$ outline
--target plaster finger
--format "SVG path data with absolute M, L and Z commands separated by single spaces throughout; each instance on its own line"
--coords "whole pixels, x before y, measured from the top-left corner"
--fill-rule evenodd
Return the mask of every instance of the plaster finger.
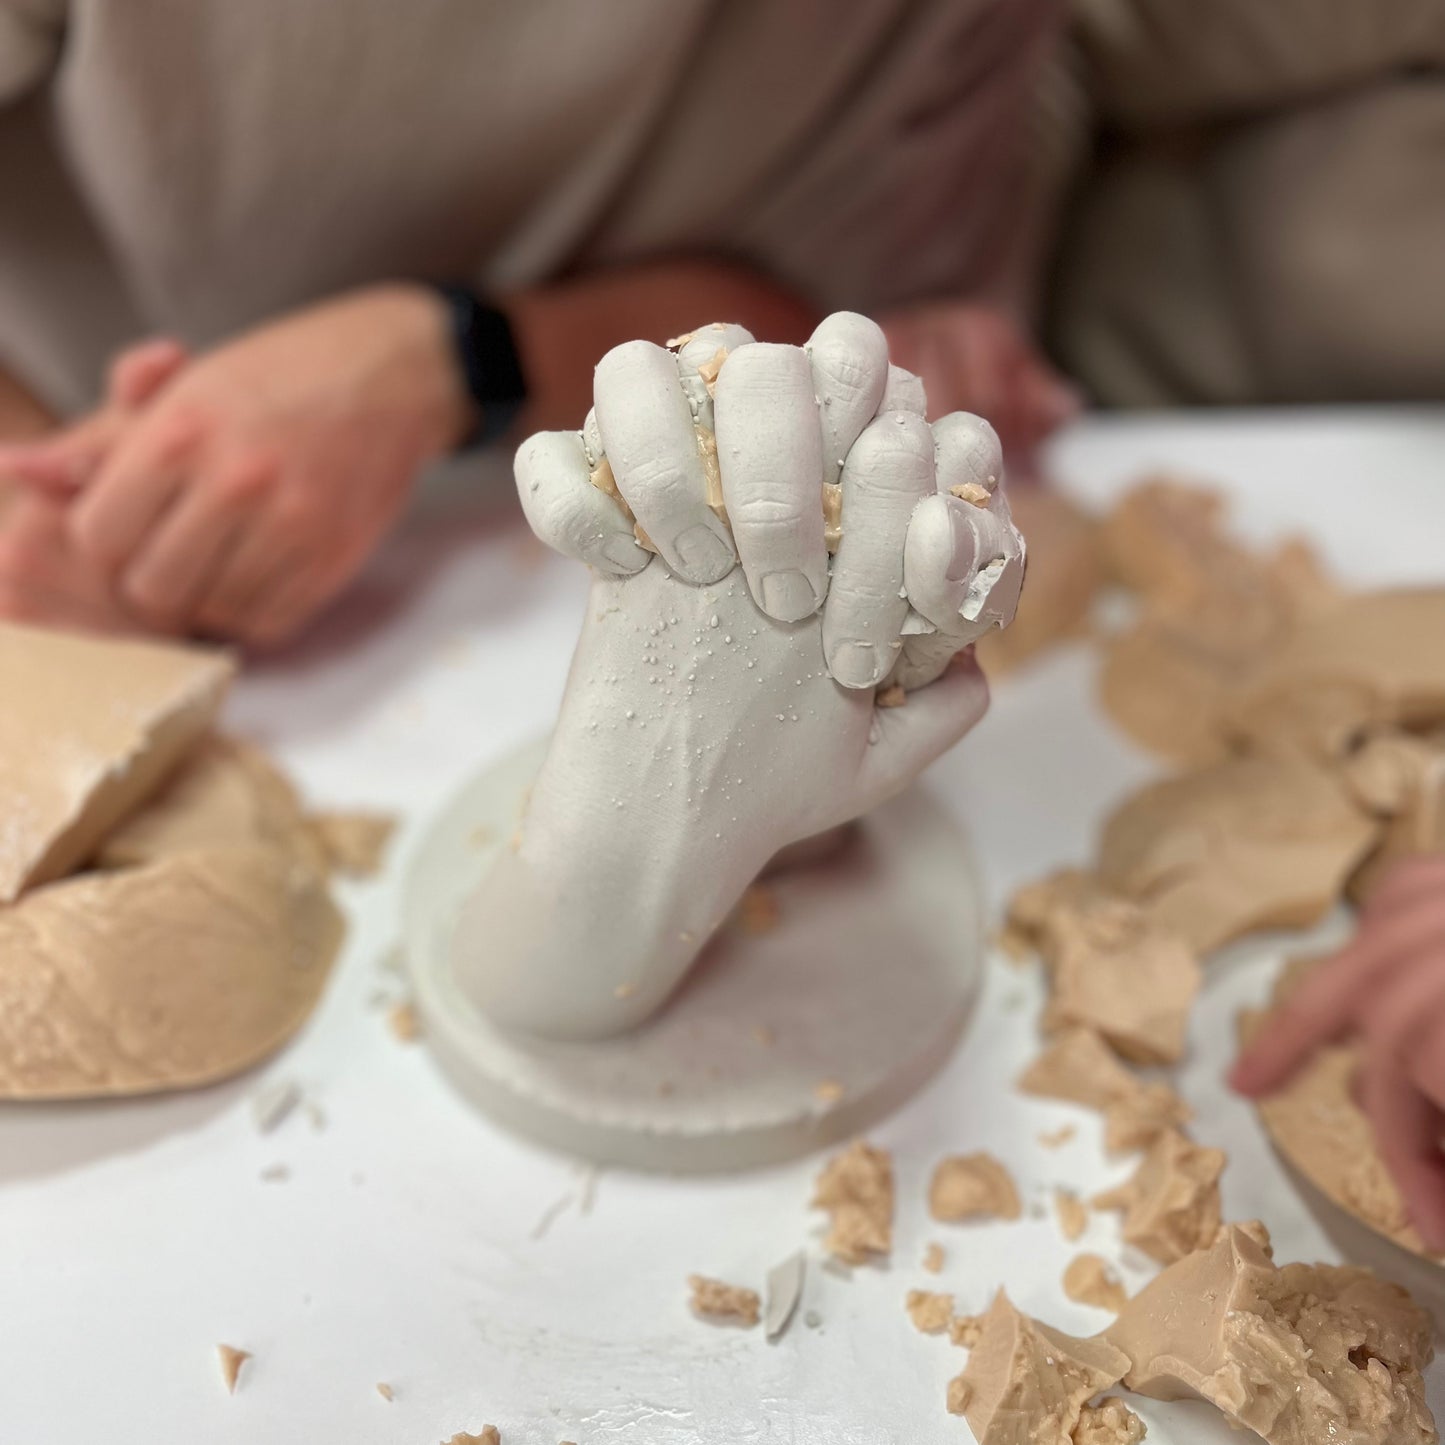
M 824 483 L 837 485 L 848 452 L 878 409 L 888 380 L 888 346 L 883 331 L 875 322 L 855 312 L 837 312 L 822 320 L 805 347 L 813 370 L 814 392 L 819 404 L 824 456 Z
M 631 522 L 613 497 L 593 481 L 581 433 L 547 432 L 533 435 L 519 447 L 515 462 L 516 485 L 526 519 L 540 540 L 563 555 L 579 560 L 609 575 L 626 576 L 640 571 L 650 560 L 650 554 L 638 545 Z
M 635 340 L 613 349 L 598 364 L 595 381 L 596 420 L 606 457 L 618 487 L 639 523 L 672 570 L 683 580 L 698 586 L 716 582 L 729 572 L 737 559 L 728 529 L 708 504 L 705 466 L 690 407 L 672 353 L 650 343 Z
M 823 446 L 810 362 L 800 348 L 756 342 L 731 355 L 716 384 L 716 432 L 723 495 L 732 532 L 753 598 L 765 613 L 782 622 L 795 622 L 814 614 L 822 604 L 829 583 L 819 487 L 823 463 Z
M 747 329 L 734 323 L 715 322 L 698 328 L 675 342 L 678 372 L 696 424 L 706 430 L 714 430 L 714 402 L 715 388 L 724 361 L 740 347 L 753 344 L 755 339 Z
M 923 770 L 961 739 L 986 713 L 989 701 L 988 684 L 970 651 L 954 658 L 938 680 L 908 695 L 905 705 L 878 711 L 876 734 L 865 760 L 863 774 L 872 807 L 897 793 Z
M 904 578 L 909 600 L 924 618 L 964 646 L 993 628 L 1008 626 L 1015 614 L 1023 580 L 1024 556 L 1021 540 L 1010 522 L 983 508 L 941 492 L 923 500 L 912 515 L 905 545 Z
M 913 509 L 934 491 L 935 476 L 932 433 L 924 420 L 915 414 L 897 411 L 871 421 L 850 451 L 842 475 L 842 537 L 836 557 L 823 622 L 824 653 L 831 674 L 843 687 L 873 687 L 891 671 L 901 647 L 899 634 L 908 612 L 903 573 L 905 542 Z
M 1001 443 L 993 426 L 982 417 L 968 412 L 955 411 L 939 419 L 933 426 L 939 491 L 961 496 L 965 500 L 981 500 L 979 493 L 994 497 L 1003 482 L 1004 462 Z
M 927 399 L 925 387 L 921 377 L 897 365 L 889 364 L 884 390 L 877 409 L 877 415 L 898 411 L 904 411 L 926 417 Z

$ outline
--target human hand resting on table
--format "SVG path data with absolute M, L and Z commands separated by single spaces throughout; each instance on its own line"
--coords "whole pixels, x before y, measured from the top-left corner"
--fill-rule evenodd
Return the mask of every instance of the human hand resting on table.
M 990 418 L 1017 473 L 1022 465 L 1026 476 L 1040 444 L 1061 425 L 1077 416 L 1082 406 L 1079 392 L 1055 369 L 1018 321 L 1001 308 L 987 304 L 931 302 L 894 312 L 881 319 L 893 361 L 922 377 L 936 413 L 963 408 Z
M 928 427 L 916 379 L 889 367 L 882 332 L 865 318 L 842 313 L 823 322 L 806 349 L 757 343 L 739 327 L 703 327 L 673 353 L 642 341 L 614 348 L 596 368 L 595 409 L 581 432 L 539 433 L 520 448 L 516 479 L 528 518 L 544 542 L 594 567 L 594 581 L 560 716 L 519 834 L 465 908 L 454 946 L 461 984 L 500 1023 L 555 1037 L 606 1036 L 638 1023 L 662 1003 L 760 868 L 782 846 L 863 814 L 898 792 L 984 713 L 988 690 L 970 656 L 946 663 L 989 627 L 1010 621 L 1023 573 L 1023 549 L 1002 496 L 997 438 L 977 417 L 953 416 Z M 822 499 L 840 485 L 841 540 L 830 571 Z M 878 707 L 877 685 L 906 672 L 918 687 L 901 706 Z
M 111 366 L 104 403 L 79 423 L 34 439 L 0 445 L 0 618 L 71 627 L 95 632 L 130 633 L 146 630 L 143 621 L 124 607 L 110 583 L 77 547 L 67 528 L 68 500 L 86 482 L 141 411 L 186 361 L 185 349 L 169 339 L 153 339 L 126 350 Z
M 349 582 L 399 514 L 421 465 L 448 450 L 467 426 L 467 406 L 449 343 L 444 305 L 422 286 L 377 286 L 292 314 L 192 360 L 164 342 L 122 360 L 113 377 L 110 398 L 96 414 L 52 439 L 0 451 L 0 465 L 33 487 L 68 500 L 67 535 L 122 608 L 154 631 L 211 633 L 262 646 L 285 638 Z
M 1253 1098 L 1281 1087 L 1317 1047 L 1353 1032 L 1363 1037 L 1360 1099 L 1374 1126 L 1382 1157 L 1399 1187 L 1412 1220 L 1428 1249 L 1445 1254 L 1445 854 L 1409 858 L 1396 863 L 1364 905 L 1355 939 L 1331 959 L 1313 970 L 1258 1032 L 1229 1076 L 1235 1089 Z

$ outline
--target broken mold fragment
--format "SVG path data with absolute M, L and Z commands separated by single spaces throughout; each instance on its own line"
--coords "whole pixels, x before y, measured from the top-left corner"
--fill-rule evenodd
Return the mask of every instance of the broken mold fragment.
M 1019 1219 L 1022 1212 L 1022 1205 L 1012 1177 L 1000 1161 L 988 1153 L 981 1152 L 969 1155 L 944 1158 L 935 1168 L 930 1185 L 928 1200 L 930 1213 L 934 1219 L 944 1222 L 957 1222 L 977 1218 Z
M 1090 1203 L 1098 1210 L 1124 1210 L 1123 1237 L 1161 1263 L 1170 1263 L 1211 1243 L 1220 1228 L 1221 1210 L 1218 1182 L 1227 1158 L 1221 1150 L 1198 1146 L 1171 1129 L 1157 1138 L 1128 1182 L 1095 1197 Z
M 983 1317 L 979 1336 L 960 1380 L 966 1418 L 979 1445 L 1070 1445 L 1088 1401 L 1120 1381 L 1130 1364 L 1129 1357 L 1104 1336 L 1086 1339 L 1069 1336 L 1019 1312 L 1001 1289 Z
M 1239 756 L 1154 783 L 1127 799 L 1107 820 L 1099 845 L 1099 874 L 1108 888 L 1139 903 L 1158 925 L 1186 940 L 1201 955 L 1258 929 L 1309 926 L 1319 921 L 1337 899 L 1346 879 L 1375 842 L 1380 825 L 1356 805 L 1339 779 L 1302 756 Z
M 270 849 L 242 846 L 179 853 L 123 871 L 87 874 L 32 890 L 0 915 L 0 1098 L 53 1099 L 145 1093 L 206 1084 L 232 1075 L 270 1054 L 306 1020 L 320 995 L 343 932 L 342 920 L 317 874 Z
M 103 838 L 163 785 L 211 726 L 235 668 L 226 654 L 181 645 L 96 638 L 0 622 L 0 796 L 4 798 L 5 820 L 0 832 L 0 903 L 12 902 L 27 888 L 59 879 L 90 859 Z
M 812 1207 L 828 1211 L 832 1220 L 825 1244 L 830 1253 L 847 1264 L 856 1265 L 891 1252 L 894 1190 L 891 1155 L 860 1140 L 829 1161 L 816 1181 Z
M 1246 1229 L 1232 1226 L 1221 1231 L 1214 1245 L 1175 1262 L 1133 1298 L 1103 1335 L 1128 1356 L 1127 1388 L 1161 1400 L 1200 1398 L 1218 1406 L 1232 1423 L 1254 1430 L 1272 1445 L 1315 1445 L 1324 1440 L 1355 1445 L 1433 1445 L 1438 1437 L 1426 1402 L 1420 1372 L 1433 1355 L 1429 1317 L 1400 1289 L 1359 1268 L 1296 1264 L 1278 1268 Z

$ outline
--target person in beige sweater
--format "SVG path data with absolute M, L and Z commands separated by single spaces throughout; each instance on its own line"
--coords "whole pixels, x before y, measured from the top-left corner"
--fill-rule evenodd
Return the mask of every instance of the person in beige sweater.
M 0 449 L 0 472 L 24 485 L 0 513 L 0 612 L 94 627 L 144 627 L 269 643 L 289 637 L 346 586 L 395 523 L 421 470 L 488 421 L 463 380 L 435 282 L 461 282 L 501 307 L 528 383 L 517 431 L 572 423 L 585 408 L 593 362 L 614 343 L 723 316 L 775 340 L 802 340 L 819 312 L 844 306 L 889 315 L 897 351 L 929 372 L 936 412 L 972 403 L 1035 435 L 1068 410 L 1070 399 L 1012 321 L 1032 269 L 1026 116 L 1041 50 L 1060 14 L 1055 0 L 877 0 L 780 6 L 765 0 L 529 0 L 529 4 L 249 1 L 0 0 L 0 365 L 69 426 L 44 442 Z

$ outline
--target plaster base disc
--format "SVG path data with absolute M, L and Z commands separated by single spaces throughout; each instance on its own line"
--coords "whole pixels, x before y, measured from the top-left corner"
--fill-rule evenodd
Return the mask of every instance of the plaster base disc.
M 411 860 L 404 896 L 404 929 L 409 968 L 428 1043 L 462 1092 L 496 1121 L 545 1145 L 601 1163 L 681 1173 L 737 1169 L 779 1162 L 851 1136 L 897 1107 L 929 1078 L 952 1051 L 979 985 L 983 952 L 982 910 L 971 851 L 961 830 L 925 792 L 914 788 L 865 819 L 844 848 L 826 861 L 776 873 L 767 880 L 779 907 L 776 927 L 750 934 L 736 920 L 724 925 L 669 1004 L 642 1027 L 611 1040 L 560 1043 L 502 1032 L 468 1002 L 454 983 L 448 949 L 462 901 L 510 838 L 546 745 L 537 743 L 497 764 L 466 785 L 427 833 Z

